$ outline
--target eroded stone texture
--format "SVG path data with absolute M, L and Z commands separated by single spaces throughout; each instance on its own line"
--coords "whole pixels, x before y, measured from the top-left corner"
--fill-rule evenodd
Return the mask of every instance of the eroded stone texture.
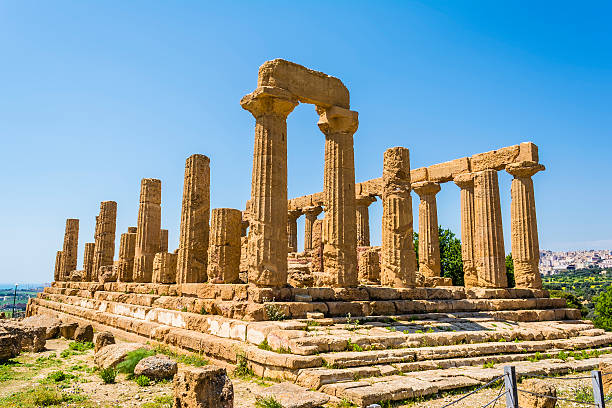
M 376 197 L 366 196 L 357 196 L 355 201 L 356 205 L 356 223 L 357 245 L 358 247 L 363 246 L 370 246 L 369 210 L 368 206 L 375 201 L 376 201 Z
M 369 248 L 359 252 L 358 260 L 359 274 L 359 284 L 370 285 L 380 284 L 381 269 L 380 248 Z
M 288 91 L 275 87 L 263 86 L 258 88 L 252 93 L 242 98 L 241 106 L 253 114 L 256 120 L 250 207 L 250 228 L 248 244 L 248 275 L 249 283 L 264 287 L 281 287 L 287 284 L 287 214 L 288 210 L 287 195 L 287 116 L 298 104 L 297 98 Z
M 305 215 L 304 232 L 304 251 L 309 251 L 313 249 L 313 225 L 316 220 L 318 216 L 323 210 L 321 206 L 309 206 L 302 209 L 302 210 Z
M 212 365 L 204 367 L 184 367 L 179 370 L 174 380 L 174 406 L 177 408 L 233 408 L 234 395 L 233 386 L 224 368 L 217 367 Z
M 210 206 L 210 160 L 206 155 L 196 154 L 191 156 L 186 160 L 181 218 L 180 236 L 177 269 L 177 283 L 201 283 L 207 280 L 206 272 L 207 268 Z
M 160 247 L 159 252 L 168 252 L 168 230 L 166 229 L 161 229 L 160 232 Z
M 159 252 L 154 256 L 152 280 L 153 283 L 172 284 L 176 282 L 177 259 L 178 255 L 173 253 Z
M 556 401 L 557 394 L 555 386 L 544 380 L 534 379 L 527 379 L 521 382 L 521 388 L 528 392 L 519 392 L 519 402 L 521 407 L 528 408 L 555 408 L 557 400 Z
M 133 282 L 151 282 L 153 269 L 153 263 L 155 255 L 158 251 L 160 246 L 161 200 L 161 181 L 157 179 L 148 179 L 146 178 L 141 180 L 140 203 L 138 218 L 138 227 L 135 248 Z
M 288 252 L 297 252 L 298 248 L 297 225 L 297 219 L 302 215 L 301 211 L 289 211 L 287 218 L 287 226 L 288 248 Z
M 413 224 L 410 172 L 409 150 L 401 147 L 395 147 L 386 150 L 383 159 L 383 193 L 382 198 L 383 206 L 381 264 L 380 279 L 382 286 L 403 287 L 415 286 L 415 257 L 413 243 Z
M 506 166 L 506 171 L 514 177 L 511 186 L 511 245 L 515 276 L 516 287 L 535 289 L 542 289 L 542 282 L 539 267 L 539 245 L 533 181 L 531 177 L 538 172 L 544 170 L 545 166 L 532 162 L 525 161 Z
M 501 211 L 497 170 L 485 170 L 475 173 L 474 184 L 474 249 L 478 282 L 478 286 L 493 288 L 507 288 L 507 283 Z
M 94 280 L 93 268 L 93 264 L 95 247 L 95 243 L 85 243 L 84 251 L 84 255 L 83 270 L 84 271 L 82 281 L 87 282 L 97 280 L 97 275 Z
M 235 283 L 239 282 L 241 246 L 241 228 L 242 214 L 240 210 L 228 208 L 218 208 L 212 210 L 211 216 L 210 237 L 208 253 L 208 280 L 212 283 Z
M 464 285 L 466 288 L 478 286 L 478 277 L 476 271 L 474 248 L 474 178 L 472 173 L 465 173 L 457 176 L 454 179 L 455 184 L 460 188 L 461 216 L 461 239 L 462 259 L 464 275 Z
M 100 267 L 104 266 L 113 265 L 115 246 L 116 217 L 117 213 L 117 203 L 113 201 L 105 201 L 100 203 L 100 211 L 96 221 L 95 244 L 93 266 L 93 270 L 92 274 L 98 274 Z
M 428 182 L 422 182 L 411 185 L 420 198 L 419 211 L 419 270 L 424 277 L 440 277 L 441 272 L 439 238 L 439 229 L 438 225 L 436 195 L 440 190 L 440 183 Z
M 54 272 L 54 281 L 61 281 L 62 279 L 61 269 L 62 265 L 61 266 L 62 260 L 62 251 L 57 251 L 56 254 L 56 258 Z
M 356 250 L 357 244 L 355 207 L 355 180 L 353 136 L 358 126 L 358 116 L 357 112 L 335 106 L 325 110 L 317 108 L 320 115 L 318 125 L 325 137 L 324 191 L 325 195 L 326 213 L 323 225 L 323 259 L 324 265 L 323 284 L 334 287 L 353 287 L 358 285 L 357 256 Z
M 119 258 L 117 262 L 117 278 L 119 282 L 132 282 L 133 278 L 134 262 L 136 239 L 137 234 L 135 227 L 129 227 L 127 231 L 134 231 L 121 234 L 119 253 Z
M 79 227 L 79 219 L 67 219 L 66 224 L 63 248 L 61 259 L 62 260 L 61 265 L 60 280 L 65 281 L 69 280 L 70 273 L 76 269 L 77 265 L 78 237 Z
M 312 247 L 311 254 L 312 258 L 311 263 L 311 268 L 313 272 L 323 272 L 323 251 L 322 238 L 323 220 L 318 219 L 313 222 L 312 229 Z

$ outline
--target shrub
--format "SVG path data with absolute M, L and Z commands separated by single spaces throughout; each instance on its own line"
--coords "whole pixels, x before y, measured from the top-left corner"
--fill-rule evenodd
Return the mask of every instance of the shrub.
M 255 408 L 283 408 L 283 406 L 273 397 L 266 397 L 268 398 L 263 398 L 256 401 Z
M 612 285 L 603 292 L 598 296 L 594 298 L 595 302 L 595 315 L 593 321 L 596 326 L 607 331 L 612 331 Z
M 61 382 L 75 377 L 71 374 L 68 374 L 60 370 L 61 371 L 55 371 L 48 374 L 45 380 L 47 382 Z
M 236 355 L 237 359 L 237 365 L 234 371 L 234 375 L 238 377 L 249 377 L 254 375 L 254 372 L 248 367 L 248 363 L 245 355 L 243 354 L 238 354 Z
M 149 378 L 143 375 L 141 375 L 135 378 L 135 381 L 140 387 L 149 386 L 151 383 Z
M 110 367 L 108 368 L 102 369 L 99 373 L 99 374 L 102 379 L 106 384 L 110 384 L 114 383 L 116 378 L 117 372 L 114 368 Z
M 48 406 L 57 405 L 63 402 L 64 399 L 61 393 L 56 388 L 44 387 L 38 387 L 33 390 L 33 401 L 36 406 Z
M 155 355 L 154 351 L 142 348 L 143 349 L 138 349 L 128 353 L 124 361 L 123 361 L 117 365 L 117 371 L 129 375 L 133 375 L 136 365 L 143 359 Z

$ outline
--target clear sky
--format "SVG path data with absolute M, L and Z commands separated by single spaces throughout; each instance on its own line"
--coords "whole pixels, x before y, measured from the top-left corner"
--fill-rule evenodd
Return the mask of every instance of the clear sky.
M 162 225 L 170 230 L 170 251 L 177 247 L 185 157 L 198 152 L 211 157 L 211 207 L 243 208 L 250 195 L 254 118 L 238 104 L 241 97 L 256 88 L 257 68 L 267 59 L 284 58 L 341 78 L 350 91 L 352 108 L 360 113 L 360 127 L 355 136 L 356 179 L 361 181 L 381 176 L 383 150 L 398 145 L 410 148 L 413 169 L 525 141 L 537 143 L 546 171 L 534 177 L 541 249 L 612 248 L 611 196 L 609 176 L 612 147 L 612 6 L 610 2 L 528 1 L 497 2 L 485 1 L 311 1 L 177 2 L 155 1 L 0 1 L 0 282 L 42 282 L 52 280 L 55 251 L 61 249 L 65 218 L 80 218 L 79 266 L 85 242 L 92 242 L 95 217 L 103 200 L 118 201 L 117 252 L 120 233 L 136 223 L 140 179 L 147 176 L 162 179 Z M 322 191 L 324 138 L 316 126 L 317 115 L 311 105 L 299 105 L 288 119 L 289 197 Z M 460 234 L 459 188 L 447 182 L 438 197 L 439 223 Z M 507 252 L 509 232 L 510 175 L 499 172 Z M 371 206 L 372 243 L 379 245 L 381 206 L 379 201 Z

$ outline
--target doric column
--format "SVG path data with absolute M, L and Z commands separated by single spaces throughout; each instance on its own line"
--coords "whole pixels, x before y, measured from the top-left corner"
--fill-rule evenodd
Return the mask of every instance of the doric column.
M 304 207 L 302 210 L 305 215 L 304 234 L 304 250 L 309 251 L 313 249 L 313 225 L 317 218 L 317 217 L 323 210 L 321 206 Z
M 77 266 L 78 237 L 79 227 L 79 219 L 67 219 L 66 223 L 64 240 L 62 254 L 61 272 L 60 273 L 61 281 L 69 281 L 70 272 L 76 270 Z
M 364 248 L 364 250 L 360 251 L 358 255 L 359 283 L 367 285 L 373 285 L 380 284 L 381 272 L 380 252 L 378 250 L 371 248 Z
M 240 210 L 228 208 L 218 208 L 212 210 L 211 216 L 210 237 L 210 243 L 208 253 L 208 269 L 207 274 L 210 283 L 239 283 L 239 271 L 241 251 L 241 236 L 240 238 L 242 214 Z
M 507 287 L 504 244 L 497 170 L 486 170 L 475 173 L 474 184 L 474 250 L 479 287 L 500 288 Z
M 524 161 L 506 166 L 506 171 L 514 177 L 511 186 L 511 245 L 514 268 L 516 287 L 535 289 L 542 289 L 541 276 L 539 270 L 539 246 L 534 191 L 532 176 L 538 172 L 546 169 L 543 165 L 533 162 Z
M 383 207 L 382 228 L 381 275 L 380 279 L 383 286 L 400 287 L 410 287 L 415 285 L 416 269 L 416 262 L 413 244 L 413 223 L 410 172 L 409 150 L 402 147 L 396 147 L 385 150 L 383 161 L 383 190 L 382 199 Z
M 289 211 L 287 218 L 287 226 L 288 248 L 288 252 L 297 252 L 298 247 L 297 226 L 297 219 L 302 215 L 302 211 L 296 210 L 298 211 Z
M 439 238 L 439 230 L 437 216 L 437 211 L 436 194 L 440 191 L 440 187 L 439 183 L 427 181 L 413 184 L 412 188 L 420 196 L 419 213 L 419 272 L 426 277 L 440 277 L 441 273 Z
M 160 247 L 159 252 L 168 252 L 168 230 L 166 229 L 161 229 L 160 232 Z
M 252 93 L 242 98 L 241 106 L 253 114 L 256 120 L 250 207 L 250 226 L 248 244 L 248 278 L 250 283 L 263 287 L 281 287 L 287 284 L 287 210 L 287 117 L 298 103 L 297 98 L 287 91 L 279 88 L 263 86 L 258 88 Z
M 186 159 L 182 205 L 179 243 L 177 263 L 176 283 L 201 283 L 207 280 L 206 272 L 207 266 L 209 235 L 210 193 L 210 160 L 206 155 L 195 154 Z
M 322 238 L 323 220 L 318 219 L 313 222 L 312 228 L 312 232 L 311 267 L 312 272 L 323 272 L 323 251 Z
M 365 246 L 370 246 L 369 212 L 368 208 L 376 199 L 375 197 L 367 196 L 358 196 L 355 201 L 356 207 L 356 225 L 357 245 L 358 247 Z
M 117 217 L 117 203 L 113 201 L 104 201 L 100 203 L 100 211 L 96 222 L 95 241 L 95 245 L 93 261 L 92 277 L 98 275 L 99 268 L 103 266 L 112 266 L 114 257 L 115 247 L 116 215 Z
M 132 282 L 133 280 L 134 261 L 136 241 L 137 233 L 136 234 L 137 229 L 133 227 L 129 227 L 127 233 L 121 234 L 117 270 L 117 280 L 120 282 Z
M 164 252 L 160 252 L 154 255 L 152 281 L 153 283 L 168 284 L 172 284 L 176 283 L 177 254 Z
M 161 201 L 161 181 L 157 179 L 142 179 L 141 183 L 140 200 L 140 204 L 138 216 L 138 226 L 135 249 L 133 281 L 143 283 L 152 281 L 153 263 L 155 255 L 158 251 L 160 246 Z
M 461 237 L 462 259 L 464 275 L 464 285 L 466 288 L 478 286 L 478 277 L 476 271 L 474 248 L 474 176 L 470 173 L 457 175 L 454 179 L 455 184 L 460 188 L 461 216 Z
M 61 269 L 62 257 L 62 251 L 57 251 L 54 272 L 54 281 L 61 281 L 62 279 Z
M 96 274 L 94 277 L 93 269 L 93 265 L 95 249 L 95 243 L 85 243 L 84 249 L 83 272 L 82 281 L 86 282 L 90 282 L 98 279 Z
M 335 287 L 354 287 L 358 285 L 357 244 L 355 208 L 355 180 L 353 136 L 358 126 L 358 113 L 335 106 L 325 110 L 316 108 L 320 115 L 318 124 L 325 137 L 324 191 L 326 207 L 326 214 L 323 225 L 323 259 L 324 265 L 323 284 Z

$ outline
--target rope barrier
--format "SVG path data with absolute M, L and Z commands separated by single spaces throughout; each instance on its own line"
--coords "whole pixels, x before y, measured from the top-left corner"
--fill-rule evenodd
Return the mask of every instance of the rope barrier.
M 522 378 L 536 378 L 547 379 L 568 380 L 574 380 L 591 379 L 591 376 L 571 377 L 556 377 L 552 376 L 536 375 L 523 375 L 517 374 Z
M 546 398 L 550 398 L 562 401 L 570 402 L 580 404 L 593 406 L 597 406 L 598 405 L 594 403 L 575 400 L 568 399 L 559 397 L 553 397 L 553 396 L 536 393 L 518 388 L 517 390 L 520 392 L 525 393 L 536 396 Z
M 457 403 L 471 395 L 472 395 L 481 390 L 496 382 L 500 379 L 504 377 L 504 375 L 500 375 L 487 383 L 463 396 L 460 398 L 441 407 L 442 408 L 446 408 Z

